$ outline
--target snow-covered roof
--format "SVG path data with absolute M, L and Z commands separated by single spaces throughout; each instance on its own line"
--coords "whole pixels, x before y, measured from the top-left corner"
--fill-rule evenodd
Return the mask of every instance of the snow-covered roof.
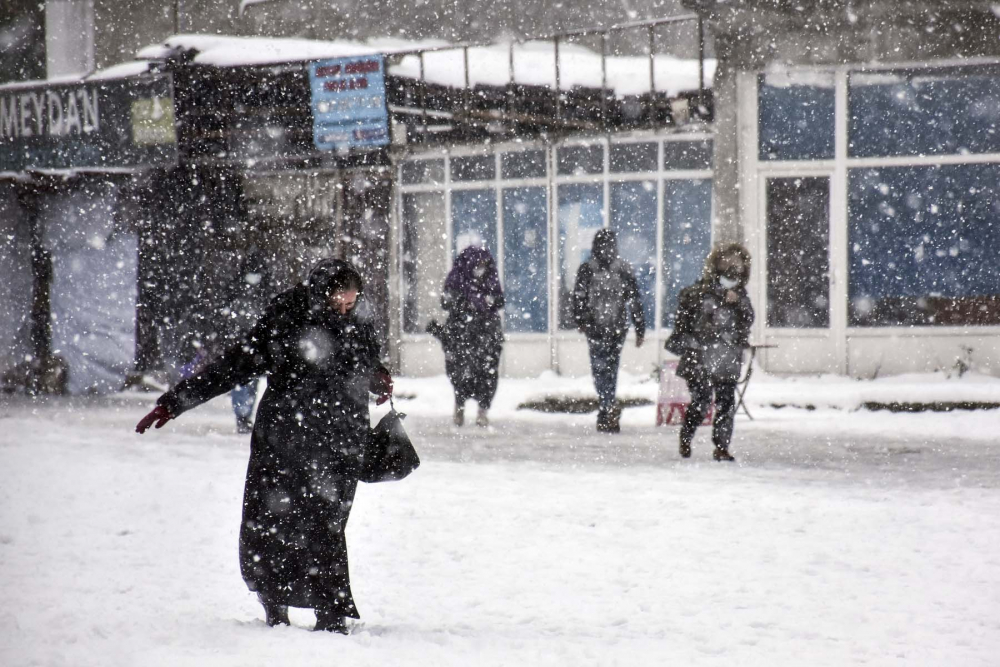
M 399 55 L 400 61 L 389 66 L 388 74 L 415 79 L 420 77 L 419 57 L 411 52 L 423 49 L 440 49 L 426 52 L 424 56 L 424 77 L 427 82 L 463 89 L 465 81 L 463 49 L 440 41 L 413 41 L 394 39 L 379 39 L 365 42 L 201 35 L 175 35 L 162 44 L 144 48 L 136 55 L 144 59 L 162 59 L 179 50 L 195 50 L 194 63 L 219 67 L 263 65 L 372 54 Z M 551 41 L 536 41 L 514 44 L 514 80 L 518 84 L 555 86 L 555 50 Z M 567 90 L 577 86 L 600 88 L 602 83 L 601 54 L 577 44 L 562 43 L 559 50 L 560 88 Z M 497 43 L 492 45 L 469 47 L 469 84 L 503 86 L 510 83 L 510 43 Z M 607 56 L 607 86 L 620 96 L 641 94 L 649 90 L 649 56 Z M 698 60 L 656 55 L 655 60 L 655 86 L 657 91 L 671 95 L 699 88 Z M 715 67 L 715 59 L 706 59 L 704 77 L 706 87 L 710 87 Z

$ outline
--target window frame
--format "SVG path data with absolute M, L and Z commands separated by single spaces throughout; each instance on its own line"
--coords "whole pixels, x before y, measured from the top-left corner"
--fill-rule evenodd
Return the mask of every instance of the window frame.
M 931 336 L 990 335 L 1000 333 L 1000 325 L 957 325 L 905 324 L 850 327 L 847 316 L 849 293 L 848 196 L 847 187 L 850 170 L 867 168 L 939 166 L 977 164 L 1000 164 L 1000 152 L 985 153 L 873 157 L 849 157 L 848 152 L 848 84 L 851 74 L 870 74 L 908 72 L 914 75 L 943 75 L 949 73 L 993 73 L 1000 76 L 1000 58 L 978 58 L 975 63 L 968 60 L 944 59 L 937 61 L 908 61 L 895 63 L 799 66 L 787 67 L 792 72 L 832 72 L 835 80 L 835 149 L 833 158 L 800 160 L 759 160 L 759 138 L 755 129 L 751 137 L 745 137 L 743 146 L 752 147 L 746 158 L 749 162 L 742 169 L 759 185 L 745 189 L 749 195 L 760 200 L 749 209 L 755 211 L 757 228 L 763 231 L 766 221 L 763 197 L 756 191 L 767 178 L 794 175 L 812 176 L 827 173 L 831 178 L 831 224 L 830 261 L 831 281 L 836 283 L 836 293 L 831 284 L 830 298 L 831 320 L 829 334 L 806 329 L 771 328 L 761 319 L 757 319 L 765 334 L 785 338 L 805 338 L 832 335 L 840 339 L 839 345 L 851 338 L 884 338 L 898 336 Z M 756 119 L 758 112 L 757 73 L 751 73 L 746 81 L 753 86 L 752 95 L 745 96 Z M 755 303 L 765 306 L 764 280 L 758 280 Z M 762 231 L 758 231 L 753 239 L 758 256 L 763 258 Z M 755 263 L 761 270 L 766 270 L 765 260 Z M 846 361 L 846 353 L 839 356 Z
M 709 142 L 714 152 L 715 134 L 710 128 L 684 132 L 640 131 L 613 136 L 579 136 L 556 142 L 499 143 L 491 146 L 461 146 L 403 155 L 394 167 L 396 182 L 395 206 L 401 230 L 403 195 L 424 192 L 442 192 L 448 218 L 443 242 L 448 250 L 448 270 L 453 262 L 454 224 L 452 218 L 452 194 L 457 191 L 493 189 L 496 195 L 496 214 L 497 262 L 501 283 L 504 284 L 505 267 L 503 198 L 505 190 L 530 187 L 545 187 L 547 202 L 546 274 L 548 295 L 548 326 L 545 332 L 508 332 L 504 321 L 504 335 L 509 340 L 538 340 L 545 337 L 563 340 L 576 340 L 582 335 L 574 329 L 559 329 L 559 308 L 560 276 L 556 275 L 559 260 L 558 189 L 561 185 L 580 184 L 598 184 L 603 192 L 602 229 L 610 225 L 611 190 L 614 183 L 651 181 L 655 182 L 656 210 L 656 271 L 654 279 L 654 312 L 645 314 L 648 323 L 647 336 L 667 336 L 671 330 L 663 326 L 664 271 L 663 266 L 664 206 L 665 180 L 713 180 L 713 167 L 694 169 L 665 169 L 665 142 Z M 610 172 L 611 145 L 652 143 L 658 144 L 656 170 L 634 172 Z M 603 146 L 603 172 L 591 174 L 557 174 L 558 149 L 569 146 L 596 144 Z M 544 150 L 546 159 L 546 175 L 542 177 L 504 179 L 502 171 L 502 156 L 507 153 Z M 495 161 L 494 179 L 456 182 L 452 178 L 451 158 L 491 154 Z M 444 159 L 444 180 L 435 183 L 403 184 L 401 176 L 404 162 L 428 159 Z M 401 335 L 407 340 L 426 339 L 430 334 L 404 331 L 401 308 L 398 316 Z M 402 234 L 394 241 L 401 259 Z M 403 277 L 400 269 L 398 287 L 402 295 Z M 710 236 L 714 236 L 709 217 Z M 714 213 L 714 196 L 711 206 Z

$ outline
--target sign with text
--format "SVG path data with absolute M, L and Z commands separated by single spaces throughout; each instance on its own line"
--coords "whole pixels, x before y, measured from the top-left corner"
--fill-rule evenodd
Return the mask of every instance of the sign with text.
M 168 74 L 149 77 L 33 86 L 17 85 L 0 86 L 0 171 L 15 172 L 29 170 L 106 168 L 111 169 L 162 166 L 176 163 L 177 155 L 172 82 Z
M 321 150 L 344 152 L 352 148 L 382 146 L 389 143 L 388 116 L 385 92 L 385 78 L 384 59 L 382 54 L 331 59 L 309 64 L 313 119 L 314 145 Z

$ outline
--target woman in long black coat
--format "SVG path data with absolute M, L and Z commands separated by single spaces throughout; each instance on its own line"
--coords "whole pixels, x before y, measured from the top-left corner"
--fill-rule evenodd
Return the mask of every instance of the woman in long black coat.
M 444 329 L 443 342 L 447 374 L 453 386 L 455 397 L 454 423 L 461 426 L 464 421 L 464 405 L 470 397 L 478 402 L 477 424 L 484 427 L 488 425 L 488 412 L 497 389 L 499 364 L 503 342 L 503 335 L 500 313 L 504 305 L 504 298 L 495 262 L 488 249 L 471 245 L 460 253 L 446 279 L 442 296 L 442 306 L 449 314 Z
M 256 592 L 264 606 L 268 625 L 288 624 L 287 606 L 315 608 L 318 629 L 346 633 L 346 618 L 359 618 L 350 587 L 345 533 L 370 427 L 368 404 L 369 389 L 385 401 L 391 393 L 391 379 L 379 360 L 379 347 L 372 325 L 357 318 L 353 308 L 362 289 L 362 278 L 348 263 L 338 260 L 324 260 L 311 271 L 308 281 L 278 295 L 248 335 L 193 377 L 183 381 L 158 399 L 156 408 L 137 425 L 140 434 L 155 422 L 156 427 L 258 375 L 267 374 L 268 382 L 254 426 L 245 488 L 240 536 L 241 573 L 249 589 Z

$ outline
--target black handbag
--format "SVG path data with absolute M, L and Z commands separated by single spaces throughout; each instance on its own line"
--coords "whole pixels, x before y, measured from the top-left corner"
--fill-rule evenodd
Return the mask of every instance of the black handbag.
M 391 409 L 372 430 L 365 448 L 363 464 L 359 478 L 362 482 L 371 483 L 404 479 L 420 465 L 420 460 L 403 426 L 402 421 L 406 415 L 395 410 L 391 403 Z

